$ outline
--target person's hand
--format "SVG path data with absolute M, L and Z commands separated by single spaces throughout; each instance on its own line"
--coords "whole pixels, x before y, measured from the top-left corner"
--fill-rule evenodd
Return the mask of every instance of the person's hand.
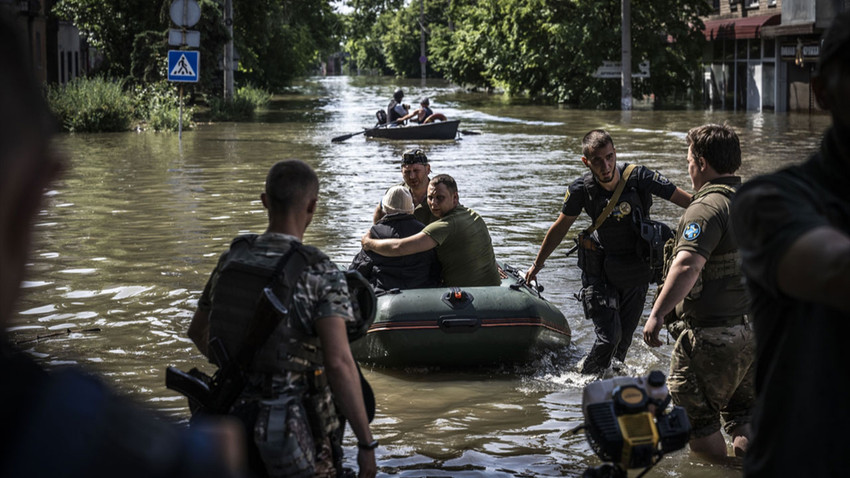
M 643 329 L 644 342 L 651 347 L 657 347 L 662 345 L 662 343 L 659 339 L 659 334 L 664 322 L 663 318 L 657 316 L 651 313 Z
M 357 459 L 358 463 L 358 478 L 373 478 L 376 476 L 377 470 L 374 450 L 366 450 L 358 447 L 358 455 Z
M 536 263 L 533 263 L 527 271 L 525 275 L 525 279 L 526 283 L 530 283 L 536 279 L 536 276 L 542 267 L 537 265 Z
M 369 231 L 368 231 L 362 236 L 361 240 L 361 244 L 364 251 L 368 251 L 372 249 L 369 248 L 370 241 L 372 238 L 371 234 L 371 230 Z

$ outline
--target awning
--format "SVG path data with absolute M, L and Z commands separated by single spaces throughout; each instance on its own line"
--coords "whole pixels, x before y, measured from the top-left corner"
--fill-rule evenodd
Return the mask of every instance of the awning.
M 707 40 L 728 39 L 749 39 L 760 38 L 762 26 L 779 25 L 781 18 L 780 14 L 749 17 L 733 18 L 704 21 L 705 27 L 704 33 Z

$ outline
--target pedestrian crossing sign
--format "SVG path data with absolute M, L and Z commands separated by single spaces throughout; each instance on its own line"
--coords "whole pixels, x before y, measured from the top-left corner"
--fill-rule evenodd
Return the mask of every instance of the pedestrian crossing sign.
M 168 53 L 168 81 L 181 82 L 198 82 L 199 72 L 199 51 L 179 50 L 170 50 Z

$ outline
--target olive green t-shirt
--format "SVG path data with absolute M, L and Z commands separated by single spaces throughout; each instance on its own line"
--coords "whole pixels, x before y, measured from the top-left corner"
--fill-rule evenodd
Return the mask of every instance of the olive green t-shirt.
M 501 282 L 489 233 L 484 221 L 478 213 L 459 204 L 457 207 L 438 220 L 427 225 L 422 231 L 437 242 L 436 250 L 438 259 L 442 267 L 442 275 L 444 286 L 498 286 Z
M 711 192 L 701 196 L 698 192 L 694 200 L 688 207 L 680 220 L 677 232 L 677 241 L 673 255 L 683 250 L 698 254 L 706 258 L 706 263 L 696 284 L 687 297 L 677 307 L 677 315 L 699 319 L 723 318 L 744 315 L 748 310 L 748 297 L 743 283 L 737 244 L 731 230 L 730 211 L 731 198 L 721 192 Z M 707 188 L 717 184 L 722 184 L 736 189 L 742 183 L 738 176 L 715 178 L 702 187 Z

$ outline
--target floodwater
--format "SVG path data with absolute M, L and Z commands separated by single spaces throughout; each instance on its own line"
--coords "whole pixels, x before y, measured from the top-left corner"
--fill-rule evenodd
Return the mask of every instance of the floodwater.
M 100 372 L 121 391 L 181 422 L 188 417 L 184 399 L 164 387 L 164 371 L 167 364 L 186 369 L 204 362 L 185 335 L 198 297 L 217 258 L 236 234 L 263 231 L 266 218 L 259 197 L 266 171 L 276 159 L 301 158 L 317 169 L 321 182 L 320 207 L 305 238 L 343 266 L 352 260 L 385 188 L 400 181 L 399 158 L 403 150 L 417 146 L 427 151 L 434 173 L 448 173 L 458 180 L 461 203 L 478 211 L 487 220 L 498 259 L 525 269 L 530 265 L 547 229 L 558 213 L 568 183 L 583 172 L 579 142 L 587 130 L 603 127 L 612 133 L 620 161 L 635 162 L 658 170 L 688 191 L 685 132 L 704 122 L 728 122 L 741 134 L 745 178 L 802 160 L 816 148 L 829 119 L 824 116 L 691 111 L 634 111 L 630 113 L 574 110 L 506 101 L 502 97 L 467 92 L 443 83 L 404 83 L 408 102 L 417 105 L 419 96 L 430 95 L 433 109 L 461 122 L 462 139 L 448 142 L 392 143 L 365 139 L 361 134 L 337 145 L 330 138 L 371 126 L 397 85 L 388 79 L 335 77 L 307 79 L 249 123 L 200 124 L 178 143 L 177 134 L 136 133 L 68 135 L 60 141 L 70 156 L 71 168 L 51 192 L 36 225 L 38 235 L 24 296 L 12 328 L 12 340 L 25 341 L 39 335 L 60 333 L 53 337 L 20 345 L 49 368 L 75 364 Z M 601 464 L 582 436 L 567 433 L 581 423 L 581 391 L 588 378 L 574 372 L 576 364 L 592 344 L 593 330 L 573 296 L 580 286 L 578 269 L 563 245 L 550 259 L 539 277 L 545 296 L 565 313 L 573 330 L 573 346 L 528 366 L 460 372 L 413 370 L 398 372 L 365 370 L 377 396 L 377 416 L 371 427 L 381 442 L 377 455 L 381 476 L 580 476 L 586 467 Z M 648 476 L 739 477 L 740 469 L 711 465 L 679 450 L 662 460 Z M 636 337 L 623 373 L 633 375 L 668 369 L 671 345 L 650 350 Z M 656 201 L 653 216 L 674 225 L 681 210 L 664 201 Z M 355 465 L 351 432 L 346 437 L 348 464 Z M 589 223 L 583 216 L 568 237 Z M 101 330 L 62 334 L 68 328 Z

